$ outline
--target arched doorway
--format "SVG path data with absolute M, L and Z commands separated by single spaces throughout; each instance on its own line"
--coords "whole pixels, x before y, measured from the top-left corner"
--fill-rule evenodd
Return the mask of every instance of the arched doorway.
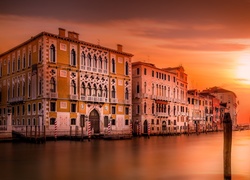
M 162 124 L 162 131 L 166 131 L 166 121 L 163 121 Z
M 147 134 L 148 132 L 148 124 L 146 119 L 143 124 L 144 126 L 144 133 Z
M 98 114 L 97 109 L 96 111 L 95 109 L 91 111 L 89 115 L 89 120 L 91 124 L 91 129 L 94 129 L 94 133 L 100 133 L 100 125 L 99 112 Z

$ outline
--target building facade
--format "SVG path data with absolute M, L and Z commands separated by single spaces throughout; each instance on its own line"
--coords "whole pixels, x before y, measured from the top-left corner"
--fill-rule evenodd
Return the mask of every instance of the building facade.
M 111 49 L 79 40 L 79 34 L 74 32 L 68 31 L 67 37 L 65 29 L 59 28 L 58 35 L 45 32 L 39 34 L 27 41 L 15 47 L 0 55 L 0 124 L 6 124 L 11 123 L 14 128 L 25 126 L 44 126 L 48 135 L 56 131 L 59 134 L 68 132 L 71 128 L 75 133 L 82 127 L 84 135 L 88 133 L 88 127 L 90 123 L 91 134 L 105 134 L 130 133 L 130 124 L 132 117 L 131 95 L 132 81 L 132 69 L 131 62 L 132 54 L 123 52 L 121 45 L 117 45 L 117 50 Z
M 132 65 L 132 88 L 133 100 L 132 98 L 133 106 L 132 118 L 133 120 L 133 129 L 135 134 L 160 134 L 178 132 L 183 132 L 185 128 L 187 121 L 187 76 L 184 72 L 183 67 L 169 68 L 161 69 L 156 67 L 154 64 L 142 62 L 133 62 Z
M 230 114 L 232 121 L 233 127 L 234 129 L 237 125 L 237 117 L 238 111 L 237 107 L 239 103 L 238 103 L 236 94 L 234 92 L 218 87 L 213 87 L 202 91 L 204 92 L 202 93 L 209 93 L 216 97 L 220 102 L 220 104 L 225 104 L 226 106 L 226 112 L 227 110 Z

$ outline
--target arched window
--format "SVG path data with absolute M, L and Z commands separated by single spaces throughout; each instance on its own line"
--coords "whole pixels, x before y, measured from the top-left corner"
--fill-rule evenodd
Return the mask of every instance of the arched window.
M 76 84 L 75 80 L 72 80 L 71 83 L 71 93 L 75 95 L 76 93 Z
M 32 56 L 31 55 L 31 51 L 29 52 L 28 61 L 28 67 L 32 66 L 31 65 L 32 59 L 31 61 Z
M 108 90 L 106 84 L 104 88 L 104 94 L 105 92 L 104 97 L 107 98 L 108 98 Z
M 146 93 L 147 84 L 148 83 L 144 82 L 144 93 Z
M 100 55 L 98 61 L 99 62 L 98 67 L 100 69 L 102 69 L 102 59 Z
M 26 62 L 25 53 L 23 56 L 23 69 L 26 68 Z
M 97 68 L 97 59 L 96 55 L 94 55 L 94 59 L 93 66 L 95 68 Z
M 28 83 L 28 97 L 31 97 L 31 80 L 29 80 Z
M 21 65 L 21 61 L 19 56 L 18 58 L 17 65 L 17 70 L 20 70 Z
M 103 89 L 102 91 L 102 87 L 103 86 L 99 85 L 98 93 L 98 97 L 102 97 Z
M 56 82 L 54 78 L 52 77 L 50 81 L 50 91 L 54 93 L 55 91 L 56 93 Z
M 39 85 L 38 94 L 41 95 L 42 93 L 42 78 L 41 77 L 39 81 Z
M 50 62 L 51 62 L 55 63 L 56 61 L 55 50 L 55 46 L 52 44 L 50 47 Z
M 89 82 L 88 85 L 88 96 L 91 96 L 91 86 Z
M 125 64 L 125 75 L 129 75 L 129 65 L 127 61 Z
M 43 61 L 42 60 L 42 46 L 40 46 L 39 49 L 39 62 Z
M 97 88 L 95 83 L 94 85 L 93 92 L 93 96 L 97 96 Z
M 112 92 L 111 90 L 112 98 L 116 98 L 116 95 L 115 86 L 112 86 Z
M 86 90 L 85 83 L 83 81 L 81 88 L 81 95 L 84 96 L 86 95 Z
M 18 82 L 17 89 L 17 97 L 21 96 L 20 95 L 20 84 Z
M 22 94 L 24 97 L 26 92 L 25 89 L 26 91 L 25 83 L 24 81 L 22 85 L 23 91 L 22 89 Z
M 72 49 L 71 52 L 71 64 L 72 66 L 76 66 L 76 53 L 74 49 Z
M 81 66 L 82 68 L 86 67 L 85 55 L 83 51 L 81 54 Z
M 116 63 L 115 65 L 115 60 L 116 59 L 112 58 L 112 73 L 115 73 L 116 69 L 115 70 Z
M 129 92 L 127 87 L 126 86 L 125 93 L 125 99 L 128 100 L 129 98 Z
M 135 92 L 140 93 L 140 87 L 138 82 L 137 85 L 137 91 Z
M 88 52 L 87 59 L 87 66 L 90 67 L 91 67 L 91 56 Z
M 144 111 L 145 115 L 147 112 L 147 105 L 145 101 L 144 103 Z
M 12 97 L 15 97 L 15 84 L 13 84 L 12 89 Z
M 108 65 L 108 61 L 106 57 L 105 56 L 104 65 L 104 70 L 107 70 Z
M 155 110 L 154 103 L 152 103 L 152 114 L 154 114 Z

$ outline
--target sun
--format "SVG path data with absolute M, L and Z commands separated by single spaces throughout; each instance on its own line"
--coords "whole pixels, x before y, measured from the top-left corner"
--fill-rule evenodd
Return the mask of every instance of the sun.
M 236 68 L 236 76 L 237 80 L 244 84 L 250 84 L 250 55 L 246 55 L 242 56 L 239 60 L 238 65 Z

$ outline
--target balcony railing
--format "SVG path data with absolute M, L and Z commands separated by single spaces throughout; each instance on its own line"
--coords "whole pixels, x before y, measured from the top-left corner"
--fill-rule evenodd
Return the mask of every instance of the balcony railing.
M 111 98 L 111 103 L 117 103 L 118 101 L 118 99 L 116 98 Z
M 11 98 L 7 101 L 10 103 L 20 102 L 24 100 L 24 97 L 13 97 L 15 98 Z
M 124 102 L 124 104 L 131 104 L 131 101 L 127 99 L 125 99 Z
M 71 95 L 68 97 L 72 100 L 78 100 L 78 95 L 73 94 L 75 95 Z
M 58 98 L 58 93 L 54 92 L 50 92 L 50 98 Z

